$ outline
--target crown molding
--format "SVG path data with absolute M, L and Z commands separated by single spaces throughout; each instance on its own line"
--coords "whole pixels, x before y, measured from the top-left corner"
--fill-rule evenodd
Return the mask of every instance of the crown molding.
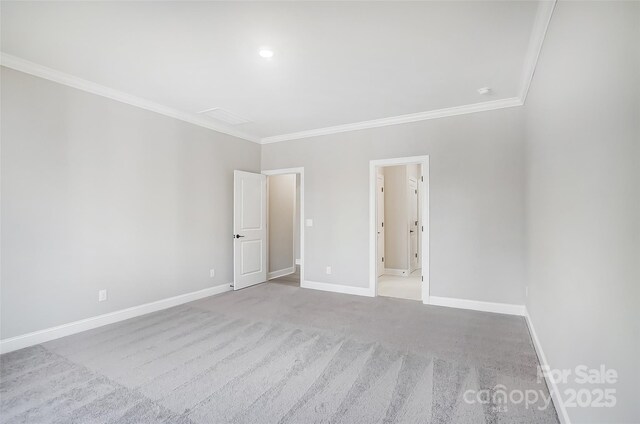
M 120 91 L 56 70 L 29 61 L 0 51 L 0 65 L 61 84 L 107 98 L 157 113 L 215 131 L 256 143 L 261 142 L 258 138 L 225 126 L 215 124 L 200 116 L 169 107 Z
M 262 138 L 260 144 L 267 144 L 279 142 L 306 138 L 343 132 L 359 130 L 407 123 L 440 118 L 492 110 L 522 105 L 520 98 L 509 98 L 447 108 L 416 113 L 367 121 L 322 128 L 294 133 Z
M 558 0 L 544 0 L 539 3 L 538 8 L 531 33 L 528 50 L 525 59 L 521 84 L 520 98 L 523 104 L 525 103 L 532 81 L 550 22 Z
M 540 0 L 532 29 L 523 68 L 523 74 L 521 80 L 521 88 L 517 97 L 503 99 L 429 111 L 374 120 L 316 129 L 262 138 L 259 143 L 264 144 L 275 143 L 283 141 L 304 139 L 304 138 L 365 129 L 420 121 L 493 110 L 524 105 L 535 71 L 542 47 L 557 0 Z
M 524 105 L 535 71 L 542 47 L 557 0 L 542 0 L 539 4 L 534 22 L 524 63 L 519 96 L 515 97 L 459 106 L 378 119 L 316 129 L 261 138 L 252 136 L 227 126 L 217 125 L 196 114 L 185 112 L 94 83 L 5 53 L 0 52 L 0 65 L 78 89 L 148 110 L 222 133 L 260 144 L 267 144 L 332 134 L 434 119 L 499 109 Z

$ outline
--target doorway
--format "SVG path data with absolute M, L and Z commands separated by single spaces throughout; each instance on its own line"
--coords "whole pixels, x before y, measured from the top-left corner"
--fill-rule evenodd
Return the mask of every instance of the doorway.
M 300 286 L 304 279 L 304 168 L 291 168 L 277 170 L 263 171 L 261 174 L 234 170 L 234 197 L 233 230 L 234 249 L 233 260 L 233 289 L 238 290 L 269 281 L 279 282 L 284 284 Z M 288 191 L 285 197 L 274 196 L 271 202 L 274 211 L 269 215 L 269 177 L 290 174 L 289 183 L 294 182 L 295 192 Z M 269 252 L 270 231 L 273 243 L 284 248 L 276 252 Z M 278 220 L 284 227 L 277 227 L 276 222 L 268 222 L 283 215 L 289 218 Z M 272 182 L 272 189 L 277 184 L 275 178 Z M 287 212 L 282 212 L 279 207 L 285 208 Z
M 267 280 L 271 283 L 300 287 L 302 279 L 303 220 L 302 207 L 302 179 L 303 171 L 296 169 L 285 169 L 262 172 L 267 176 L 267 226 L 268 230 L 267 239 Z
M 370 162 L 370 214 L 371 240 L 370 238 L 371 274 L 370 288 L 376 296 L 383 296 L 429 302 L 428 235 L 428 156 L 373 161 Z

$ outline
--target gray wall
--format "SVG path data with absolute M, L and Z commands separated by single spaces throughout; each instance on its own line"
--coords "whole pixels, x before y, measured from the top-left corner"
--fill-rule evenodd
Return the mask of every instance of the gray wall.
M 258 145 L 137 108 L 11 70 L 2 68 L 1 202 L 1 339 L 221 284 L 232 282 L 232 206 L 233 170 L 260 171 L 260 151 Z M 97 303 L 97 291 L 103 288 L 109 289 L 109 301 Z M 209 268 L 216 268 L 216 278 L 209 277 Z
M 294 246 L 295 230 L 294 226 L 296 199 L 296 174 L 288 174 L 286 175 L 277 175 L 268 177 L 268 188 L 269 197 L 268 201 L 269 221 L 268 229 L 269 233 L 269 248 L 268 252 L 269 260 L 268 272 L 275 272 L 294 267 Z
M 264 145 L 262 149 L 262 169 L 275 169 L 301 166 L 305 168 L 305 217 L 313 219 L 314 227 L 305 227 L 305 280 L 368 288 L 369 235 L 369 160 L 430 154 L 431 295 L 520 304 L 524 304 L 524 200 L 524 127 L 522 107 L 501 110 L 330 135 L 301 140 Z M 326 265 L 332 265 L 332 275 L 325 274 Z
M 596 422 L 636 422 L 640 417 L 638 398 L 640 321 L 640 55 L 640 3 L 559 2 L 552 19 L 526 105 L 526 115 L 528 196 L 527 200 L 529 292 L 527 305 L 532 321 L 551 367 L 568 370 L 582 364 L 595 368 L 602 364 L 619 372 L 620 380 L 616 386 L 618 402 L 616 408 L 569 408 L 573 423 Z M 571 387 L 593 389 L 590 385 L 560 385 L 561 390 Z

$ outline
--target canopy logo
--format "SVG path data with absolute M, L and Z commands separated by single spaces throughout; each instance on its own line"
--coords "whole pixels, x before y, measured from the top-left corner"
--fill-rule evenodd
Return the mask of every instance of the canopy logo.
M 464 392 L 463 397 L 464 401 L 469 404 L 476 404 L 489 405 L 494 411 L 505 412 L 508 410 L 508 405 L 524 405 L 526 409 L 535 407 L 539 410 L 544 410 L 548 408 L 551 402 L 551 396 L 543 390 L 528 389 L 524 390 L 515 389 L 508 391 L 506 386 L 499 384 L 492 388 L 479 390 L 468 390 Z
M 569 385 L 572 386 L 563 390 L 555 401 L 559 403 L 558 407 L 612 407 L 616 405 L 616 390 L 612 386 L 618 382 L 618 374 L 616 370 L 606 368 L 603 364 L 598 368 L 590 368 L 585 365 L 579 365 L 572 369 L 554 369 L 539 366 L 537 372 L 537 383 L 541 385 L 543 389 L 515 389 L 509 390 L 506 386 L 499 384 L 493 387 L 479 390 L 468 390 L 463 393 L 463 401 L 469 404 L 481 404 L 499 412 L 506 412 L 509 406 L 523 406 L 527 409 L 534 408 L 541 410 L 547 409 L 552 402 L 552 398 L 546 388 L 545 378 L 554 385 Z

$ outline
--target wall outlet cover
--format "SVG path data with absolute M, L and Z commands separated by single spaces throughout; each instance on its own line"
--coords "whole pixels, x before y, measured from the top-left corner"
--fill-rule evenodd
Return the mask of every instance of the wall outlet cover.
M 107 299 L 107 290 L 105 289 L 101 289 L 103 290 L 99 290 L 98 295 L 98 301 L 101 302 L 106 301 Z
M 211 268 L 213 269 L 210 269 L 210 277 L 213 278 L 215 277 L 215 269 Z
M 331 273 L 332 275 L 332 268 L 331 266 L 327 266 L 326 269 L 326 274 L 330 275 Z

